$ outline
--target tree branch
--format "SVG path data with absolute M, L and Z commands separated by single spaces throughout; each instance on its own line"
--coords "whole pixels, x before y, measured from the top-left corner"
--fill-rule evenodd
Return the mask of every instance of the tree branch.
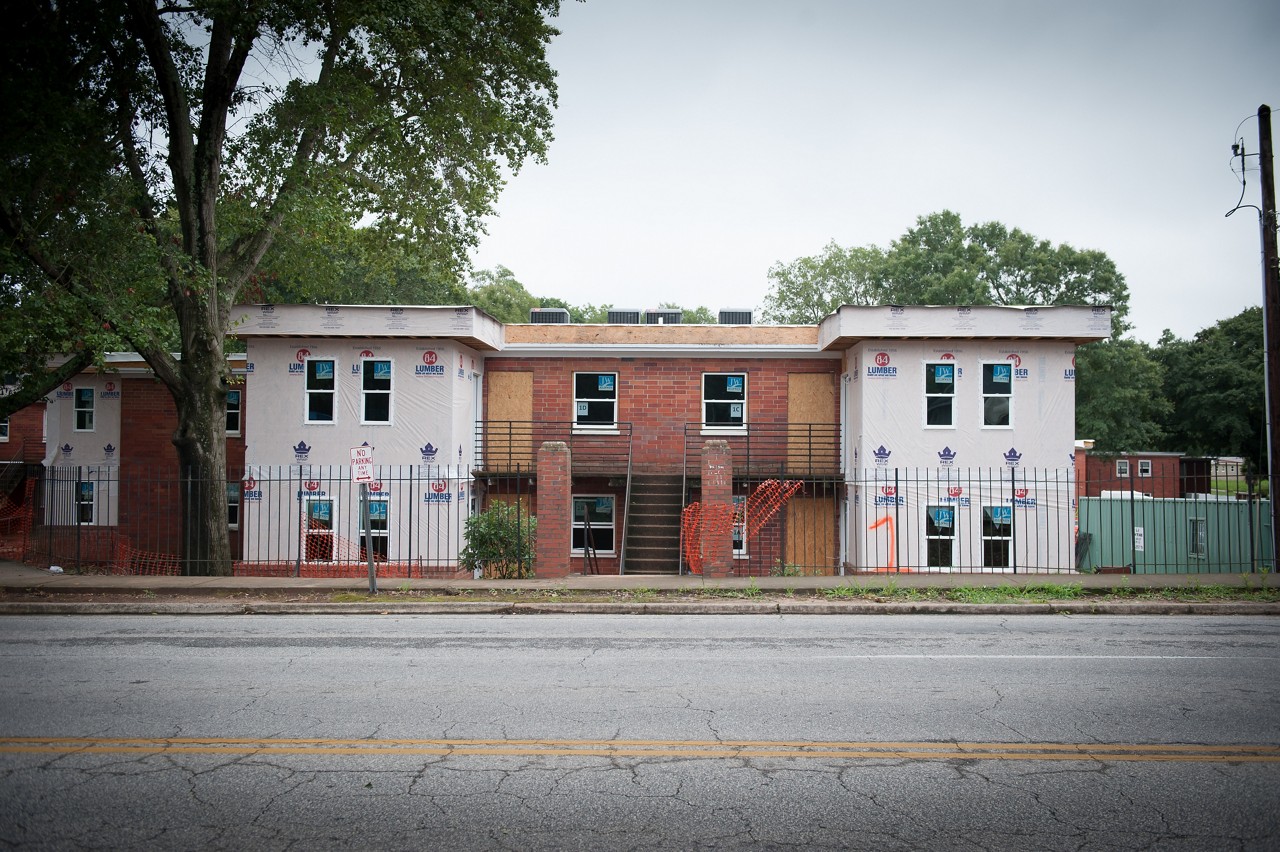
M 297 175 L 303 172 L 304 165 L 310 162 L 327 131 L 326 127 L 313 124 L 303 128 L 285 178 L 270 208 L 266 213 L 261 228 L 236 240 L 225 252 L 226 265 L 232 269 L 236 281 L 246 279 L 250 271 L 255 269 L 270 248 L 284 216 L 284 212 L 294 192 L 298 190 L 300 182 Z M 338 57 L 340 43 L 345 36 L 332 27 L 315 86 L 319 90 L 328 86 Z
M 168 43 L 166 30 L 157 8 L 146 0 L 128 0 L 137 33 L 145 48 L 165 107 L 169 153 L 168 159 L 185 247 L 188 252 L 192 252 L 197 240 L 195 211 L 193 207 L 195 185 L 195 173 L 193 129 L 190 123 L 190 105 Z
M 95 353 L 91 350 L 84 350 L 52 370 L 38 374 L 28 374 L 11 392 L 0 395 L 0 418 L 6 418 L 26 407 L 40 401 L 51 391 L 80 373 L 94 361 Z

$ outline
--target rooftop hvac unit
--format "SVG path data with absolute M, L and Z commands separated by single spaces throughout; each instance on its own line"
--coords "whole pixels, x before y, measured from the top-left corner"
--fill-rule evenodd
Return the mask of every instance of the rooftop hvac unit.
M 638 310 L 621 309 L 623 310 L 611 310 L 607 311 L 607 322 L 610 324 L 637 324 L 641 323 L 641 312 Z
M 645 322 L 652 325 L 663 324 L 681 324 L 683 316 L 683 311 L 676 309 L 662 309 L 658 310 L 645 310 Z
M 720 324 L 748 325 L 752 324 L 752 311 L 748 309 L 723 309 L 719 311 L 718 320 Z
M 534 308 L 530 310 L 530 322 L 540 324 L 566 324 L 570 322 L 570 315 L 567 309 L 561 308 Z

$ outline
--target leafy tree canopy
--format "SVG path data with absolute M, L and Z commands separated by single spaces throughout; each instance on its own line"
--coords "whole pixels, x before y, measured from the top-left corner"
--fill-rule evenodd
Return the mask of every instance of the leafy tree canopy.
M 1116 335 L 1125 331 L 1129 297 L 1127 286 L 1113 263 L 1103 252 L 1078 250 L 1066 244 L 1056 245 L 996 222 L 965 226 L 958 214 L 946 210 L 924 216 L 886 250 L 873 246 L 844 248 L 832 242 L 818 255 L 775 265 L 769 270 L 770 290 L 765 299 L 763 314 L 768 322 L 813 323 L 843 304 L 1042 305 L 1067 304 L 1112 305 Z
M 103 326 L 141 354 L 176 400 L 179 423 L 174 438 L 181 464 L 213 488 L 184 509 L 188 525 L 204 525 L 183 539 L 203 543 L 205 569 L 229 570 L 222 478 L 224 469 L 225 347 L 233 305 L 262 272 L 270 254 L 281 264 L 303 263 L 302 247 L 319 243 L 341 260 L 362 254 L 345 240 L 357 223 L 376 241 L 403 246 L 400 257 L 424 274 L 461 270 L 502 184 L 502 170 L 545 155 L 555 97 L 554 74 L 545 57 L 559 0 L 336 0 L 328 3 L 135 0 L 27 0 L 9 10 L 0 37 L 0 106 L 8 118 L 0 129 L 0 231 L 7 239 L 0 276 L 19 293 L 4 300 L 6 310 L 63 298 L 72 304 L 50 341 L 58 348 L 81 332 Z M 181 359 L 170 357 L 174 329 Z
M 1180 340 L 1166 330 L 1154 354 L 1164 369 L 1164 394 L 1172 407 L 1164 421 L 1165 449 L 1192 454 L 1241 456 L 1252 461 L 1261 470 L 1266 456 L 1266 419 L 1263 308 L 1255 306 L 1197 333 L 1191 340 Z
M 1161 447 L 1165 439 L 1165 430 L 1171 407 L 1163 392 L 1165 369 L 1156 352 L 1145 343 L 1128 339 L 1111 339 L 1078 347 L 1076 357 L 1076 436 L 1095 440 L 1096 451 L 1115 452 L 1153 450 Z

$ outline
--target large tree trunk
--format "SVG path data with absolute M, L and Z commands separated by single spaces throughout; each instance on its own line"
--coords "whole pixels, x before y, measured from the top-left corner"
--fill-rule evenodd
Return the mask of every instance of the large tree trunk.
M 182 490 L 183 541 L 182 556 L 184 574 L 229 576 L 233 571 L 229 537 L 226 492 L 226 392 L 223 382 L 225 363 L 220 350 L 214 358 L 183 358 L 178 369 L 183 392 L 175 395 L 179 421 L 172 440 L 178 452 Z

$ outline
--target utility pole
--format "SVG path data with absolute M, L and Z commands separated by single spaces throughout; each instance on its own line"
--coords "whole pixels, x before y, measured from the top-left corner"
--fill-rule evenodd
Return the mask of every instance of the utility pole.
M 1268 493 L 1271 511 L 1272 531 L 1272 571 L 1280 567 L 1280 495 L 1276 492 L 1280 483 L 1280 462 L 1277 458 L 1277 451 L 1280 447 L 1280 365 L 1280 260 L 1277 255 L 1277 220 L 1271 128 L 1271 109 L 1264 103 L 1258 108 L 1259 138 L 1259 155 L 1261 178 L 1261 206 L 1260 217 L 1263 263 L 1265 358 L 1267 368 L 1266 383 L 1268 415 Z

